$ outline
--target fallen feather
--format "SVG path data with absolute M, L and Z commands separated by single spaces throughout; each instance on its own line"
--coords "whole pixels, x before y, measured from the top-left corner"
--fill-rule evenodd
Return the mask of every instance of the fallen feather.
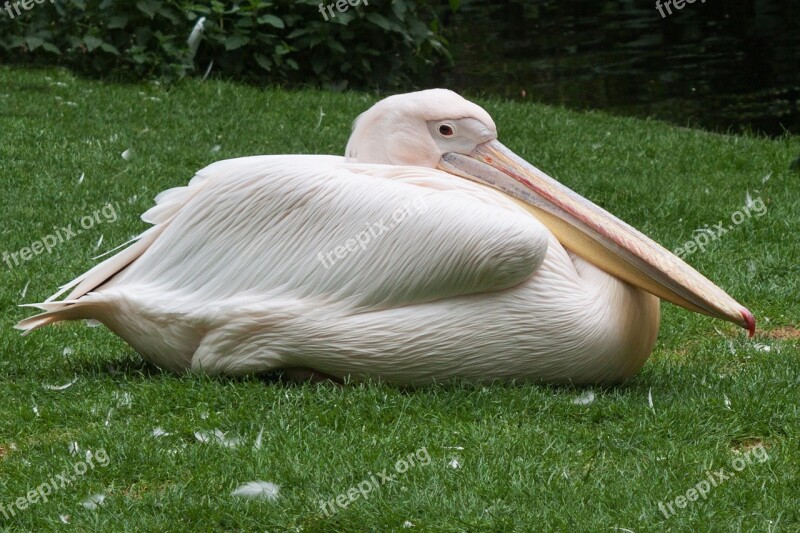
M 211 148 L 211 153 L 218 153 L 221 149 L 221 145 L 217 144 Z
M 233 448 L 239 446 L 240 442 L 240 438 L 227 438 L 224 432 L 218 429 L 214 429 L 213 432 L 205 431 L 199 431 L 194 434 L 197 440 L 202 443 L 216 443 L 226 447 Z
M 71 355 L 73 353 L 73 349 L 70 347 L 65 347 L 62 352 L 62 355 L 66 357 L 67 356 Z
M 236 496 L 254 499 L 259 499 L 273 501 L 277 500 L 279 491 L 279 485 L 265 481 L 252 481 L 239 485 L 231 494 L 232 496 Z
M 574 399 L 572 403 L 576 405 L 586 405 L 590 404 L 595 400 L 595 393 L 591 390 L 587 390 L 582 394 L 578 397 Z
M 263 427 L 262 427 L 255 441 L 253 446 L 254 450 L 260 450 L 262 446 L 263 432 L 264 431 Z
M 30 280 L 28 280 L 26 284 L 22 290 L 20 294 L 20 299 L 24 299 L 27 293 L 28 288 L 30 283 Z
M 201 81 L 205 81 L 210 73 L 214 63 L 213 59 L 209 64 L 202 78 L 201 77 Z
M 759 343 L 755 343 L 754 345 L 753 343 L 753 348 L 757 350 L 757 351 L 766 352 L 770 352 L 772 348 L 768 345 Z
M 410 521 L 406 520 L 403 524 L 403 528 L 413 528 L 414 526 L 414 524 Z
M 130 148 L 121 153 L 121 157 L 126 161 L 130 159 L 132 155 L 132 152 Z
M 120 395 L 116 392 L 114 392 L 114 397 L 117 402 L 117 407 L 130 407 L 132 402 L 132 398 L 130 392 L 125 392 Z
M 648 394 L 648 404 L 650 409 L 654 411 L 654 407 L 652 393 L 652 388 L 650 388 Z
M 745 206 L 749 209 L 753 207 L 754 207 L 754 202 L 750 194 L 749 188 L 746 192 L 745 202 Z
M 48 390 L 61 391 L 65 390 L 73 385 L 78 381 L 78 377 L 76 377 L 71 381 L 62 385 L 44 385 L 44 388 Z
M 322 109 L 321 107 L 320 110 L 319 119 L 315 128 L 315 130 L 318 130 L 320 126 L 325 115 L 326 115 Z
M 160 437 L 169 436 L 170 434 L 160 427 L 155 427 L 152 432 L 152 436 L 157 438 Z
M 70 524 L 71 516 L 69 515 L 59 515 L 59 519 L 62 523 L 66 524 Z
M 85 176 L 85 173 L 82 173 L 78 181 L 78 185 L 82 184 L 84 180 Z
M 462 466 L 457 458 L 453 458 L 448 464 L 448 466 L 454 469 L 458 469 Z
M 724 403 L 726 408 L 730 410 L 731 408 L 731 402 L 727 395 L 723 395 L 724 397 Z
M 195 24 L 187 40 L 189 51 L 189 62 L 193 61 L 200 44 L 201 37 L 205 29 L 204 24 L 206 20 L 206 17 L 200 17 Z
M 89 510 L 96 510 L 99 506 L 103 505 L 105 498 L 105 494 L 98 494 L 92 495 L 81 503 L 83 507 Z

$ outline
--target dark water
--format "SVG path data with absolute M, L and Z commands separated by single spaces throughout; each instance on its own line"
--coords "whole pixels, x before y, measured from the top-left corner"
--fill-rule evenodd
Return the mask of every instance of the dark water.
M 575 108 L 605 109 L 618 114 L 658 117 L 679 124 L 719 131 L 752 130 L 778 136 L 786 131 L 800 135 L 800 0 L 696 0 L 662 19 L 653 0 L 559 0 L 481 2 L 465 0 L 455 14 L 444 19 L 457 62 L 440 82 L 458 90 L 494 94 L 512 98 L 523 98 Z

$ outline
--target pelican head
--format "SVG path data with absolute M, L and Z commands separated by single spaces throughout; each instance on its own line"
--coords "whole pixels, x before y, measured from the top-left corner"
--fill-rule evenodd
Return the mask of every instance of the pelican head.
M 362 163 L 422 166 L 438 169 L 502 191 L 545 224 L 563 246 L 612 275 L 654 295 L 690 310 L 732 322 L 755 334 L 755 321 L 752 314 L 720 288 L 679 258 L 639 231 L 563 185 L 515 154 L 498 141 L 495 123 L 484 109 L 449 90 L 436 89 L 392 96 L 381 101 L 358 117 L 346 149 L 347 159 Z

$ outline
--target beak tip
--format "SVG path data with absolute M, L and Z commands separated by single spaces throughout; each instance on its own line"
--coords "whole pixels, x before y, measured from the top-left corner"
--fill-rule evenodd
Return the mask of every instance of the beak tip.
M 743 327 L 748 330 L 749 334 L 748 335 L 751 339 L 754 335 L 756 326 L 755 320 L 751 312 L 747 308 L 742 308 L 741 313 L 744 320 L 744 324 Z

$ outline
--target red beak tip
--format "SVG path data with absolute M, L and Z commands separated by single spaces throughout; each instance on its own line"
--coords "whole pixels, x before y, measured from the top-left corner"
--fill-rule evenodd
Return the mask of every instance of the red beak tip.
M 741 313 L 744 319 L 746 325 L 744 327 L 748 330 L 749 334 L 748 336 L 751 338 L 753 337 L 755 333 L 756 325 L 755 320 L 751 312 L 747 308 L 742 308 Z

